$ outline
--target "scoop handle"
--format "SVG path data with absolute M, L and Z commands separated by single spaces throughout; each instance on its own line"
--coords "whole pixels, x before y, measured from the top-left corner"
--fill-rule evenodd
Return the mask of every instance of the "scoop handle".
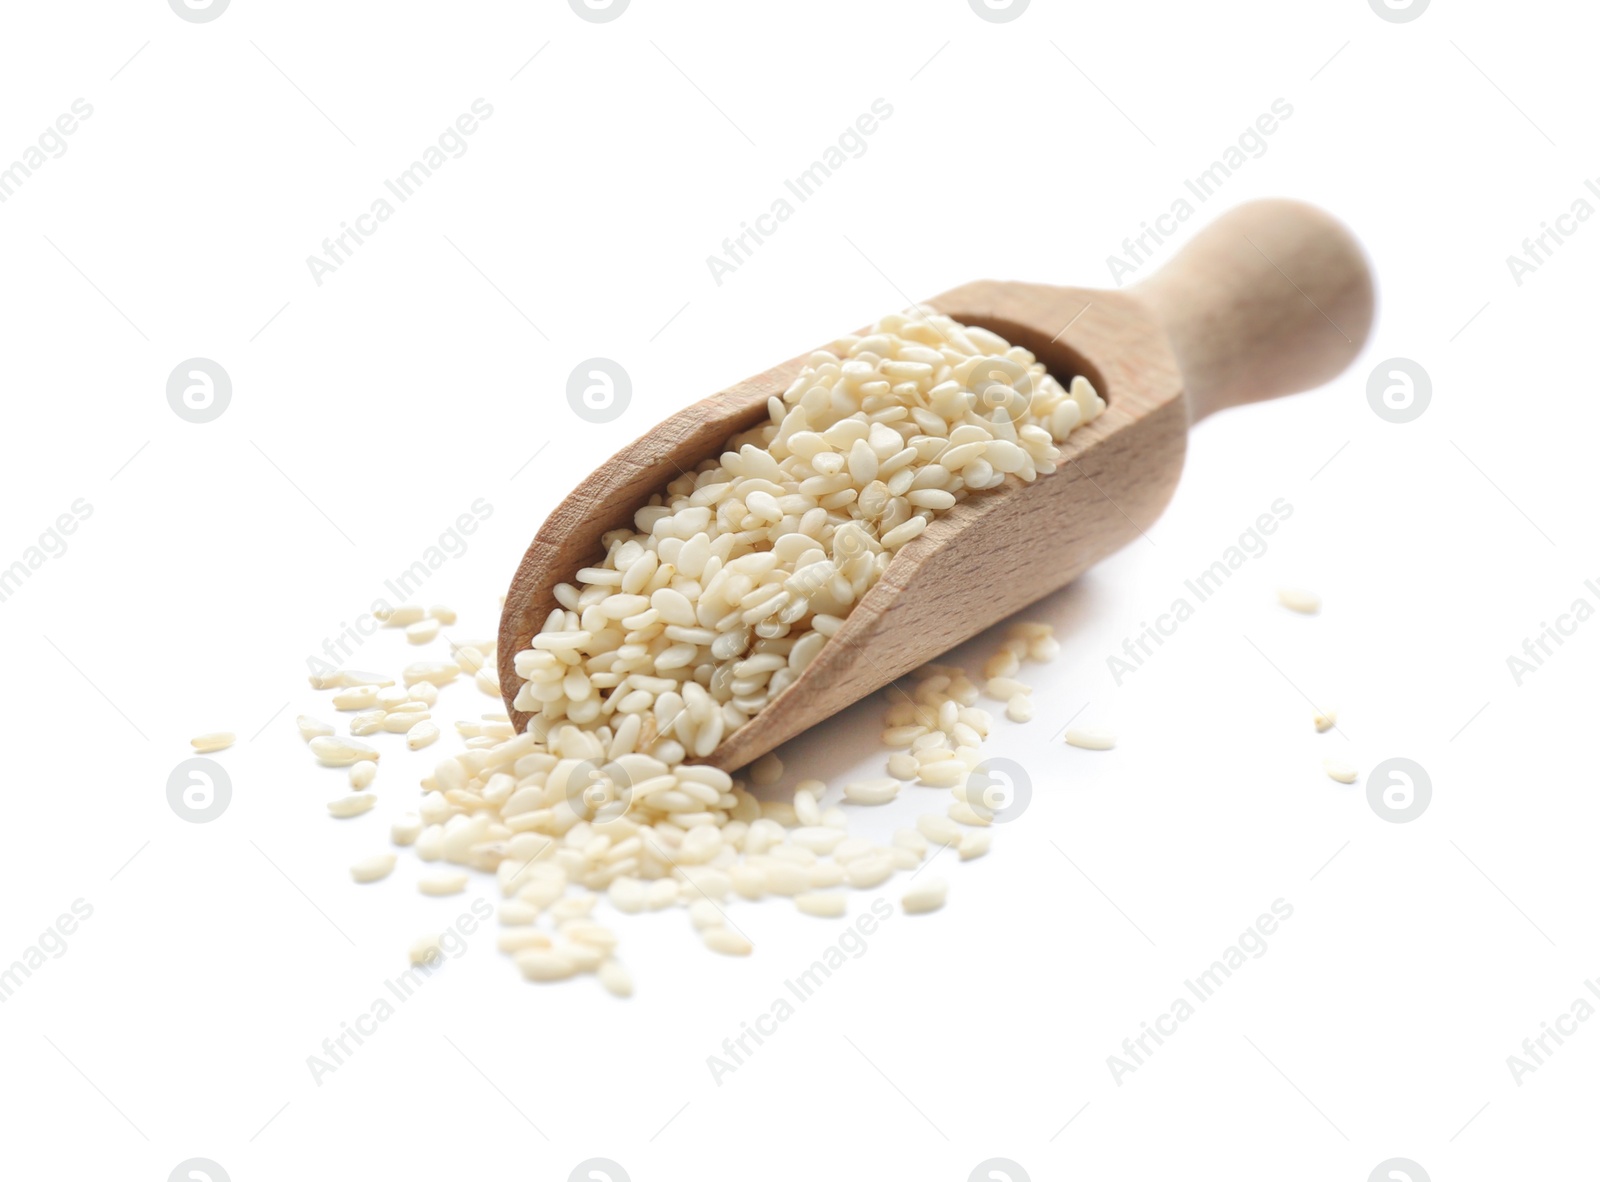
M 1198 233 L 1163 269 L 1130 290 L 1162 323 L 1181 369 L 1192 421 L 1221 409 L 1310 389 L 1332 379 L 1360 353 L 1373 319 L 1375 296 L 1371 268 L 1359 242 L 1343 224 L 1316 206 L 1286 199 L 1253 201 L 1230 210 Z

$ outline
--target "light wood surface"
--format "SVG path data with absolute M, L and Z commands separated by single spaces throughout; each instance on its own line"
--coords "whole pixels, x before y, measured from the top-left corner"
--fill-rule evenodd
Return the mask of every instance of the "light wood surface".
M 1159 274 L 1125 292 L 993 281 L 972 282 L 925 302 L 961 322 L 981 325 L 1031 350 L 1063 384 L 1083 373 L 1108 402 L 1102 416 L 1069 435 L 1056 473 L 967 497 L 904 547 L 808 668 L 762 712 L 727 738 L 706 762 L 733 770 L 1060 587 L 1140 534 L 1163 510 L 1180 476 L 1189 422 L 1229 406 L 1303 390 L 1330 380 L 1358 354 L 1371 323 L 1374 291 L 1365 257 L 1351 234 L 1328 214 L 1302 203 L 1272 199 L 1237 207 L 1200 232 Z M 506 704 L 520 732 L 528 717 L 511 706 L 520 684 L 512 662 L 556 605 L 552 588 L 602 557 L 601 534 L 631 523 L 633 512 L 679 473 L 720 452 L 727 438 L 762 421 L 767 397 L 784 392 L 809 352 L 680 411 L 625 448 L 579 485 L 552 513 L 529 547 L 508 590 L 499 637 L 499 674 Z

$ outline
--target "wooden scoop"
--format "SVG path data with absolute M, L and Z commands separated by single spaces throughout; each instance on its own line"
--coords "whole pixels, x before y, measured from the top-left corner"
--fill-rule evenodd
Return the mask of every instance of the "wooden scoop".
M 1050 593 L 1139 535 L 1163 510 L 1180 476 L 1189 424 L 1219 409 L 1312 388 L 1333 378 L 1360 352 L 1372 320 L 1374 295 L 1369 265 L 1346 227 L 1312 205 L 1266 199 L 1235 208 L 1204 229 L 1158 274 L 1125 292 L 991 281 L 968 283 L 926 302 L 959 322 L 982 326 L 1031 351 L 1064 386 L 1082 373 L 1108 403 L 1102 416 L 1070 433 L 1055 473 L 968 496 L 897 552 L 887 569 L 803 673 L 745 726 L 728 735 L 706 762 L 733 771 L 857 700 Z M 511 706 L 521 684 L 513 662 L 557 605 L 552 588 L 602 557 L 601 534 L 631 524 L 635 510 L 682 472 L 720 454 L 727 439 L 765 420 L 768 397 L 785 392 L 810 352 L 678 412 L 621 451 L 582 482 L 551 514 L 525 554 L 506 597 L 499 636 L 499 673 L 504 699 L 519 733 L 529 717 Z

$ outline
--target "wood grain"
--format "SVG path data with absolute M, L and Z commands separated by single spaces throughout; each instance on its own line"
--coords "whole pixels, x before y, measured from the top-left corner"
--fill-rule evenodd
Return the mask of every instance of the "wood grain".
M 731 771 L 1071 581 L 1090 566 L 1139 536 L 1163 510 L 1180 476 L 1190 420 L 1227 406 L 1306 388 L 1331 378 L 1359 352 L 1372 316 L 1372 284 L 1364 255 L 1345 227 L 1313 207 L 1285 200 L 1242 205 L 1201 232 L 1160 274 L 1128 293 L 993 281 L 969 283 L 926 302 L 960 322 L 981 325 L 1032 351 L 1063 384 L 1083 373 L 1108 402 L 1104 414 L 1068 437 L 1057 472 L 1028 484 L 1013 482 L 962 501 L 904 547 L 810 666 L 760 714 L 726 739 L 707 762 Z M 560 504 L 534 538 L 511 583 L 501 621 L 498 654 L 501 690 L 519 732 L 528 718 L 511 706 L 520 685 L 513 662 L 556 605 L 552 588 L 603 557 L 600 535 L 631 523 L 634 511 L 678 474 L 719 453 L 726 439 L 762 421 L 767 397 L 784 392 L 809 352 L 680 411 L 607 461 Z

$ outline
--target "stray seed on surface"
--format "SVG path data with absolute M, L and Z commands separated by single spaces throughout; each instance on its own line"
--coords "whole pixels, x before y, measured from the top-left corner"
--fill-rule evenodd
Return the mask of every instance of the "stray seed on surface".
M 466 873 L 448 871 L 428 873 L 419 880 L 418 889 L 422 894 L 435 897 L 459 894 L 465 890 L 469 880 Z
M 993 813 L 986 808 L 985 812 L 980 813 L 964 800 L 957 800 L 948 807 L 947 812 L 950 819 L 962 825 L 978 827 L 988 826 L 992 823 Z
M 810 827 L 799 827 L 788 831 L 789 840 L 794 844 L 817 855 L 826 855 L 833 852 L 846 836 L 844 831 L 825 825 Z
M 566 979 L 574 975 L 576 967 L 569 958 L 555 952 L 534 949 L 521 952 L 515 956 L 515 962 L 527 980 L 538 982 L 548 982 Z
M 624 877 L 613 880 L 609 887 L 607 894 L 612 906 L 622 913 L 629 914 L 641 912 L 646 908 L 648 900 L 646 884 L 637 879 Z
M 855 889 L 869 889 L 880 885 L 891 877 L 895 871 L 896 867 L 892 853 L 888 851 L 872 853 L 849 862 L 845 868 L 846 881 Z
M 409 960 L 412 965 L 417 966 L 435 963 L 442 955 L 440 935 L 428 935 L 420 938 L 413 943 L 409 951 Z
M 948 884 L 941 878 L 929 875 L 913 883 L 902 897 L 902 906 L 906 915 L 924 914 L 938 910 L 944 905 L 948 892 Z
M 958 845 L 958 853 L 962 861 L 972 860 L 988 853 L 991 847 L 992 835 L 988 830 L 974 829 L 964 833 Z
M 922 785 L 936 787 L 952 787 L 961 782 L 966 778 L 970 770 L 963 761 L 952 758 L 931 760 L 919 767 L 919 780 Z
M 630 998 L 635 990 L 631 974 L 621 962 L 613 958 L 603 962 L 597 971 L 597 975 L 603 987 L 614 996 L 621 998 Z
M 1077 727 L 1066 730 L 1065 739 L 1067 744 L 1087 750 L 1110 750 L 1116 745 L 1116 736 L 1108 729 L 1100 727 Z
M 1031 699 L 1028 695 L 1019 693 L 1009 699 L 1006 710 L 1007 716 L 1010 720 L 1019 723 L 1025 723 L 1031 721 L 1034 716 L 1034 710 Z
M 894 779 L 878 779 L 848 783 L 844 788 L 844 797 L 848 802 L 860 805 L 878 805 L 888 803 L 898 795 L 901 785 L 899 781 Z
M 992 677 L 985 684 L 984 693 L 988 696 L 999 701 L 1009 702 L 1013 698 L 1019 695 L 1032 694 L 1032 687 L 1010 677 Z
M 598 896 L 586 892 L 581 894 L 565 897 L 551 906 L 550 911 L 552 918 L 561 921 L 576 919 L 590 915 L 598 900 Z
M 721 909 L 707 899 L 698 899 L 689 906 L 689 917 L 692 925 L 698 930 L 726 925 L 727 920 Z
M 901 780 L 911 780 L 917 778 L 919 767 L 916 757 L 907 752 L 897 752 L 890 756 L 887 762 L 887 769 L 890 775 Z
M 353 864 L 351 868 L 352 877 L 356 883 L 372 883 L 386 878 L 392 871 L 396 863 L 396 856 L 390 852 L 365 858 Z
M 443 686 L 456 678 L 461 672 L 460 667 L 454 663 L 436 662 L 416 662 L 407 666 L 402 675 L 405 685 L 411 687 L 420 682 L 430 682 L 436 686 Z
M 438 637 L 441 627 L 441 622 L 437 619 L 424 619 L 409 625 L 405 628 L 405 635 L 408 642 L 417 645 L 429 643 Z
M 350 721 L 350 733 L 354 736 L 363 736 L 377 733 L 383 729 L 387 716 L 383 710 L 378 709 L 357 713 Z
M 377 772 L 377 765 L 375 761 L 363 760 L 350 765 L 349 776 L 351 787 L 357 790 L 361 790 L 370 786 L 374 780 Z
M 429 616 L 443 625 L 452 627 L 457 621 L 457 614 L 454 609 L 444 605 L 433 605 L 428 612 Z
M 413 751 L 419 750 L 430 745 L 438 739 L 440 734 L 439 727 L 430 721 L 423 721 L 411 727 L 406 733 L 406 746 Z
M 452 807 L 441 792 L 435 790 L 427 793 L 423 798 L 419 806 L 421 820 L 426 824 L 438 824 L 443 822 L 451 815 Z
M 607 956 L 609 950 L 577 942 L 560 945 L 559 953 L 572 964 L 575 972 L 595 972 Z
M 821 824 L 821 813 L 814 793 L 808 785 L 819 784 L 821 782 L 806 780 L 796 789 L 793 807 L 795 815 L 801 826 L 817 826 Z
M 501 931 L 497 939 L 497 947 L 499 951 L 510 954 L 514 954 L 530 950 L 549 950 L 555 941 L 550 933 L 528 926 L 508 926 Z
M 1328 775 L 1337 782 L 1347 784 L 1354 783 L 1357 779 L 1359 774 L 1356 768 L 1339 760 L 1327 759 L 1324 763 L 1324 767 Z
M 320 762 L 327 766 L 346 766 L 361 760 L 377 760 L 380 754 L 372 747 L 353 738 L 344 738 L 328 736 L 320 736 L 310 740 L 310 747 Z
M 444 851 L 444 834 L 442 826 L 434 823 L 426 826 L 415 841 L 418 857 L 424 862 L 435 862 L 442 858 Z
M 302 739 L 309 743 L 313 738 L 331 736 L 335 733 L 335 729 L 332 725 L 308 715 L 301 714 L 297 718 L 297 728 Z
M 513 899 L 500 904 L 497 914 L 501 924 L 511 928 L 535 924 L 539 917 L 540 908 L 521 900 Z
M 1020 669 L 1020 660 L 1016 653 L 1002 649 L 987 660 L 982 668 L 983 675 L 987 679 L 1010 677 Z
M 736 931 L 724 926 L 708 927 L 701 931 L 702 939 L 708 949 L 724 955 L 735 956 L 748 956 L 753 947 L 749 940 Z
M 916 830 L 906 829 L 898 829 L 892 839 L 895 846 L 915 853 L 919 860 L 927 855 L 929 844 L 925 836 Z
M 1280 588 L 1277 593 L 1280 604 L 1290 610 L 1303 614 L 1316 614 L 1320 611 L 1321 603 L 1320 596 L 1311 591 L 1297 588 Z
M 1329 708 L 1324 711 L 1318 711 L 1314 716 L 1313 721 L 1318 733 L 1324 733 L 1334 727 L 1337 721 L 1337 709 Z
M 221 731 L 202 734 L 191 739 L 191 746 L 198 752 L 212 752 L 222 750 L 231 746 L 235 740 L 235 735 L 230 732 Z
M 795 896 L 795 902 L 799 910 L 805 914 L 818 917 L 832 918 L 845 915 L 848 897 L 842 892 L 807 892 Z
M 336 710 L 345 711 L 354 711 L 367 709 L 377 704 L 381 693 L 385 692 L 374 686 L 359 686 L 338 691 L 332 697 L 331 701 Z
M 372 809 L 377 801 L 376 795 L 369 793 L 355 793 L 330 801 L 327 806 L 330 814 L 336 818 L 345 819 L 360 815 Z
M 608 952 L 614 948 L 618 942 L 615 932 L 598 923 L 585 919 L 574 919 L 563 922 L 560 926 L 560 933 L 563 938 L 572 942 Z
M 393 627 L 405 627 L 424 618 L 426 614 L 422 605 L 404 604 L 393 607 L 383 607 L 374 611 L 373 616 L 386 626 Z
M 917 829 L 927 840 L 941 847 L 956 845 L 960 841 L 964 831 L 955 821 L 944 815 L 934 813 L 921 816 L 917 821 Z
M 328 674 L 311 674 L 310 681 L 312 688 L 320 690 L 348 688 L 366 685 L 388 686 L 394 684 L 393 679 L 380 674 L 354 670 L 343 670 Z

